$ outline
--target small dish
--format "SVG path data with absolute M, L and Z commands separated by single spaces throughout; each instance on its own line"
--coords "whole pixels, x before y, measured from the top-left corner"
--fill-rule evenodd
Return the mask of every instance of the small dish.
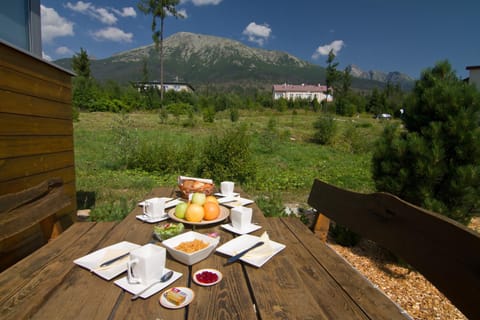
M 221 272 L 219 270 L 207 268 L 205 269 L 201 269 L 195 272 L 193 276 L 193 281 L 197 284 L 203 286 L 212 286 L 218 283 L 222 280 L 223 276 Z M 215 278 L 211 281 L 202 281 L 202 276 L 205 277 L 212 277 Z
M 194 297 L 194 292 L 190 288 L 184 287 L 175 287 L 169 289 L 162 293 L 159 300 L 160 304 L 166 308 L 173 309 L 177 309 L 182 308 L 186 306 L 191 303 Z M 173 289 L 177 289 L 186 294 L 186 298 L 184 302 L 178 305 L 175 304 L 167 300 L 166 295 L 168 291 L 175 290 Z
M 254 201 L 252 200 L 240 197 L 227 197 L 225 198 L 220 198 L 219 201 L 222 205 L 229 207 L 243 206 L 248 205 L 254 203 Z
M 164 214 L 163 216 L 155 218 L 150 218 L 149 216 L 145 215 L 136 215 L 136 218 L 144 222 L 149 223 L 155 223 L 163 221 L 168 219 L 169 218 L 168 214 Z
M 128 255 L 125 259 L 121 259 L 107 267 L 100 267 L 101 264 L 116 257 L 119 257 L 141 246 L 127 241 L 123 241 L 113 245 L 100 249 L 80 258 L 74 260 L 74 263 L 89 270 L 89 271 L 94 273 L 106 280 L 110 280 L 122 273 L 126 271 L 127 267 Z
M 160 282 L 154 285 L 149 289 L 140 295 L 141 298 L 145 299 L 165 288 L 174 282 L 182 276 L 182 273 L 174 271 L 173 275 L 168 281 L 164 282 Z M 140 292 L 145 289 L 149 285 L 137 284 L 133 284 L 129 283 L 127 277 L 124 277 L 119 279 L 114 282 L 116 285 L 133 294 L 134 295 Z M 171 270 L 167 268 L 164 268 L 164 275 Z
M 240 194 L 238 192 L 234 192 L 230 194 L 223 194 L 220 192 L 214 194 L 215 196 L 224 197 L 238 197 Z
M 260 225 L 255 224 L 251 224 L 244 229 L 239 229 L 235 228 L 231 223 L 229 224 L 222 224 L 221 227 L 231 232 L 241 235 L 250 233 L 262 228 Z
M 162 244 L 167 250 L 170 255 L 176 260 L 186 265 L 192 265 L 202 260 L 207 258 L 214 250 L 217 246 L 219 242 L 220 238 L 213 238 L 207 235 L 203 234 L 193 231 L 189 231 L 168 239 L 162 242 Z M 208 245 L 206 247 L 196 251 L 189 253 L 176 249 L 177 246 L 184 242 L 189 242 L 195 240 L 199 240 L 206 243 Z

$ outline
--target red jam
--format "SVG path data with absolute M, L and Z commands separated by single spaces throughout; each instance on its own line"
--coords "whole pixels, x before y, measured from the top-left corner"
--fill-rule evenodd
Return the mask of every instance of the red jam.
M 216 273 L 208 271 L 203 271 L 203 272 L 196 274 L 196 280 L 200 282 L 209 284 L 212 283 L 216 282 L 218 280 L 218 276 Z

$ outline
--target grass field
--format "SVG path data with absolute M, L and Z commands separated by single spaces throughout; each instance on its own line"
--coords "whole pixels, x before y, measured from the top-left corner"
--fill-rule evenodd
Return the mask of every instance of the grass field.
M 313 179 L 318 178 L 341 187 L 362 192 L 373 191 L 374 187 L 371 175 L 371 152 L 375 140 L 382 131 L 384 123 L 373 119 L 368 115 L 352 118 L 336 118 L 338 129 L 332 144 L 328 146 L 317 145 L 311 141 L 314 131 L 313 124 L 318 118 L 320 114 L 301 110 L 294 112 L 290 111 L 282 113 L 269 110 L 263 111 L 242 111 L 238 122 L 232 123 L 227 113 L 217 113 L 214 123 L 205 123 L 201 117 L 195 118 L 193 127 L 183 127 L 184 119 L 168 118 L 166 122 L 162 123 L 157 113 L 133 113 L 126 116 L 110 113 L 81 113 L 79 122 L 74 123 L 75 137 L 76 176 L 79 209 L 86 208 L 92 209 L 91 219 L 102 220 L 113 220 L 122 219 L 153 188 L 159 186 L 175 186 L 178 175 L 191 174 L 179 168 L 177 172 L 165 173 L 161 171 L 149 172 L 142 170 L 126 170 L 116 164 L 118 159 L 126 155 L 132 146 L 139 141 L 154 143 L 160 141 L 168 153 L 169 146 L 201 146 L 211 135 L 230 130 L 233 126 L 245 125 L 252 141 L 251 146 L 256 167 L 256 178 L 240 187 L 258 201 L 260 207 L 265 211 L 272 207 L 277 209 L 287 203 L 295 203 L 307 208 L 306 202 Z

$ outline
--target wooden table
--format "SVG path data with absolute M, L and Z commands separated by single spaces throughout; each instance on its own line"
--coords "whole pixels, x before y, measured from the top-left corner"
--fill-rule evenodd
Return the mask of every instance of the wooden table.
M 138 207 L 121 222 L 78 222 L 56 239 L 0 274 L 0 319 L 7 319 L 192 319 L 404 319 L 409 317 L 330 248 L 322 242 L 297 218 L 265 218 L 257 206 L 253 203 L 254 214 L 253 221 L 259 223 L 263 228 L 253 233 L 257 235 L 267 231 L 272 240 L 285 244 L 286 248 L 260 268 L 238 262 L 224 267 L 226 257 L 217 253 L 190 267 L 167 258 L 167 267 L 184 275 L 171 286 L 188 286 L 195 292 L 195 298 L 188 307 L 176 310 L 166 309 L 159 304 L 160 292 L 147 299 L 130 300 L 131 295 L 110 281 L 106 281 L 85 269 L 74 264 L 73 260 L 103 247 L 125 240 L 143 245 L 152 239 L 152 225 L 138 220 L 134 217 L 142 212 Z M 196 270 L 209 267 L 219 269 L 223 274 L 223 279 L 219 284 L 209 287 L 198 286 L 190 278 Z M 219 224 L 195 228 L 199 232 L 217 232 L 221 235 L 220 246 L 235 236 L 222 229 Z M 145 198 L 172 195 L 172 189 L 158 188 Z

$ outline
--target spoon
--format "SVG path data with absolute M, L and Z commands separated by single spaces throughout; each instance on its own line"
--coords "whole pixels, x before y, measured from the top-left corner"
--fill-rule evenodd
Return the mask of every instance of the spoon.
M 173 271 L 171 270 L 165 274 L 158 280 L 154 282 L 138 293 L 131 297 L 131 300 L 135 300 L 136 299 L 142 294 L 151 288 L 155 285 L 159 283 L 162 283 L 168 281 L 173 275 Z

